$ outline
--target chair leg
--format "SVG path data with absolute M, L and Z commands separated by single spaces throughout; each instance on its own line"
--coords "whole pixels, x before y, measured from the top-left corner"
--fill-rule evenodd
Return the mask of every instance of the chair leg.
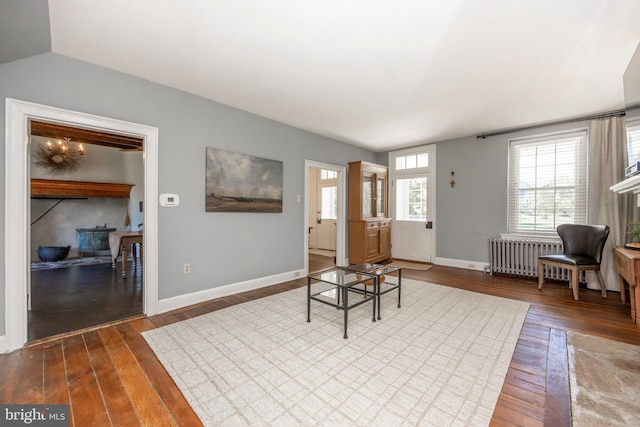
M 538 260 L 538 271 L 537 269 L 538 275 L 538 288 L 539 290 L 542 289 L 543 284 L 544 280 L 544 266 L 542 261 L 540 260 Z
M 600 270 L 598 269 L 596 272 L 601 288 L 602 297 L 605 298 L 607 297 L 606 288 L 605 282 Z M 624 289 L 622 289 L 622 292 L 624 292 Z
M 579 269 L 569 269 L 571 288 L 572 286 L 573 292 L 574 300 L 579 300 L 578 279 L 579 274 L 578 273 Z

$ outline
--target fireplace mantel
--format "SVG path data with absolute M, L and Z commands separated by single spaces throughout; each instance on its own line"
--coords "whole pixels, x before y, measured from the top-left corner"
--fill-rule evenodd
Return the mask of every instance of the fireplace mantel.
M 108 183 L 76 181 L 53 180 L 43 179 L 31 179 L 31 198 L 83 198 L 94 197 L 117 198 L 129 198 L 133 184 Z

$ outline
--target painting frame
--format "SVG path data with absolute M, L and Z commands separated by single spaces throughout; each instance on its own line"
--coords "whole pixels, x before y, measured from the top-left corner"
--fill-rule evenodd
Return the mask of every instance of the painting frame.
M 263 213 L 282 213 L 283 207 L 283 184 L 284 162 L 210 147 L 206 147 L 205 212 L 240 212 Z

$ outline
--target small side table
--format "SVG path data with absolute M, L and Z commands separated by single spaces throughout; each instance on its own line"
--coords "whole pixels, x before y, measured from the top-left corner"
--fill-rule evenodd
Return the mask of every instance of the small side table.
M 375 315 L 376 309 L 375 303 L 376 297 L 376 292 L 370 293 L 354 287 L 357 285 L 373 279 L 377 283 L 374 275 L 366 274 L 361 274 L 357 275 L 355 272 L 341 268 L 337 268 L 331 270 L 308 275 L 307 278 L 307 322 L 311 321 L 310 316 L 311 300 L 317 301 L 336 308 L 343 311 L 344 315 L 344 334 L 343 338 L 347 339 L 348 312 L 349 310 L 367 302 L 372 301 L 372 322 L 376 321 Z M 311 285 L 315 282 L 330 285 L 328 289 L 325 285 L 324 290 L 311 294 Z M 354 292 L 365 296 L 357 302 L 349 305 L 349 292 Z
M 376 292 L 378 320 L 381 320 L 381 307 L 380 300 L 382 295 L 397 289 L 398 293 L 398 303 L 397 307 L 401 309 L 401 293 L 402 273 L 402 269 L 398 267 L 394 267 L 382 264 L 362 263 L 343 268 L 362 274 L 374 275 L 376 278 L 376 286 L 374 286 L 374 294 Z M 381 276 L 387 276 L 394 273 L 397 273 L 398 280 L 397 285 L 389 282 L 381 282 Z

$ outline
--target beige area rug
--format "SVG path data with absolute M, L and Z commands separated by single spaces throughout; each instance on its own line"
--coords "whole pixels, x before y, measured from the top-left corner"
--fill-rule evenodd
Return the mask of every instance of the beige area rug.
M 430 264 L 419 263 L 413 262 L 395 260 L 388 264 L 387 265 L 400 268 L 403 268 L 416 270 L 425 271 L 431 268 L 433 266 Z
M 343 312 L 312 300 L 311 323 L 306 322 L 306 287 L 238 305 L 143 333 L 146 339 L 204 424 L 210 426 L 274 425 L 279 426 L 332 425 L 386 426 L 410 425 L 441 426 L 485 426 L 489 424 L 529 305 L 521 302 L 405 279 L 402 288 L 402 308 L 397 309 L 397 292 L 385 294 L 382 300 L 382 320 L 372 323 L 372 306 L 368 302 L 349 311 L 348 339 L 343 339 Z
M 567 336 L 572 404 L 572 425 L 576 427 L 625 426 L 640 426 L 640 347 L 593 336 L 568 331 Z

